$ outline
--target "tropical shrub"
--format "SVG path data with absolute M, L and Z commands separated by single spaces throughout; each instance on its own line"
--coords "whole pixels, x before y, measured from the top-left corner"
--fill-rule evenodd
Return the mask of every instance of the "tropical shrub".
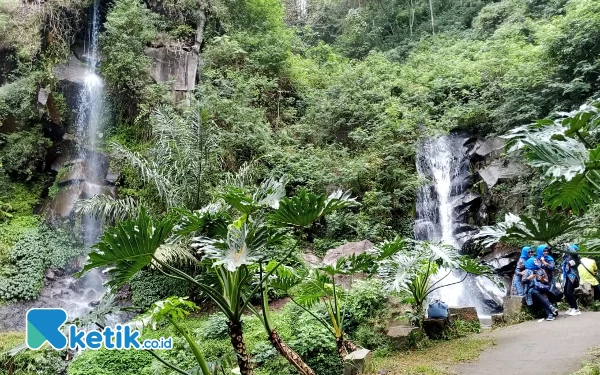
M 184 297 L 190 295 L 189 283 L 181 280 L 176 280 L 161 274 L 157 272 L 153 272 L 148 270 L 142 270 L 133 277 L 129 283 L 131 291 L 131 297 L 133 305 L 137 307 L 146 308 L 150 307 L 153 303 L 171 296 L 179 296 Z
M 7 173 L 15 177 L 27 181 L 32 179 L 44 165 L 47 148 L 51 146 L 51 141 L 42 135 L 41 127 L 36 127 L 30 130 L 12 133 L 8 135 L 4 141 L 0 144 L 2 148 L 2 154 L 0 159 L 0 163 Z
M 13 246 L 8 249 L 4 263 L 0 268 L 0 300 L 25 299 L 34 299 L 38 297 L 43 285 L 44 272 L 48 268 L 65 268 L 76 257 L 85 253 L 84 247 L 63 230 L 57 229 L 53 230 L 41 224 L 36 228 L 30 230 L 22 235 Z

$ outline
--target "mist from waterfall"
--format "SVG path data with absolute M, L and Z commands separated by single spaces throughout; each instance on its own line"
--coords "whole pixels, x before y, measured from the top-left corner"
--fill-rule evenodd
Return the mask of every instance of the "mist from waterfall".
M 470 226 L 464 223 L 464 197 L 470 182 L 469 162 L 466 153 L 467 149 L 464 145 L 467 139 L 457 135 L 449 135 L 425 141 L 420 147 L 417 154 L 417 169 L 419 177 L 430 182 L 419 188 L 417 199 L 416 218 L 414 229 L 416 239 L 448 244 L 460 250 L 472 233 Z M 440 269 L 437 275 L 433 276 L 433 281 L 445 278 L 439 283 L 443 285 L 454 284 L 437 290 L 433 298 L 438 298 L 452 306 L 471 306 L 476 308 L 480 317 L 485 317 L 496 311 L 501 304 L 504 293 L 492 282 L 486 278 L 469 276 L 461 283 L 465 272 Z

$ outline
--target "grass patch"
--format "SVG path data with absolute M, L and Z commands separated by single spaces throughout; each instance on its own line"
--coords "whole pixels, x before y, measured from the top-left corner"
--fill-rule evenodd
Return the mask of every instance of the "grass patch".
M 583 368 L 569 375 L 600 375 L 600 347 L 590 351 L 590 354 L 594 357 L 591 361 L 585 361 Z
M 25 342 L 25 332 L 4 332 L 0 334 L 0 353 L 13 348 Z
M 451 369 L 452 366 L 460 362 L 473 360 L 477 358 L 482 350 L 495 344 L 491 337 L 483 337 L 474 335 L 467 337 L 449 341 L 435 341 L 427 348 L 415 351 L 398 353 L 394 353 L 387 357 L 374 359 L 374 374 L 382 370 L 388 370 L 387 375 L 410 375 L 417 374 L 440 375 L 449 375 L 454 373 Z

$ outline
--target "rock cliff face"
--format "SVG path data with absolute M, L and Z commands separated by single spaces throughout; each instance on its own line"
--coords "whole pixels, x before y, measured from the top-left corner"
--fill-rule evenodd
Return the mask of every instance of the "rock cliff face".
M 157 48 L 149 47 L 145 49 L 145 54 L 152 59 L 152 65 L 150 75 L 157 83 L 169 83 L 173 93 L 173 101 L 177 102 L 182 99 L 185 98 L 186 94 L 194 90 L 196 83 L 197 71 L 199 63 L 199 55 L 193 50 L 187 50 L 180 48 L 177 49 L 164 46 Z
M 505 195 L 499 192 L 510 187 L 520 178 L 528 173 L 528 167 L 521 163 L 516 159 L 504 156 L 505 140 L 498 137 L 484 139 L 478 138 L 471 141 L 473 146 L 469 154 L 470 162 L 473 169 L 473 186 L 479 190 L 476 194 L 480 197 L 477 207 L 470 211 L 470 220 L 479 226 L 492 224 L 497 218 L 498 214 L 504 211 L 518 212 L 524 207 L 524 201 L 522 195 Z M 475 249 L 479 252 L 483 250 L 484 254 L 482 260 L 490 265 L 505 279 L 505 283 L 510 283 L 520 252 L 519 247 L 512 247 L 505 244 L 499 244 L 490 249 Z M 470 252 L 471 243 L 467 243 L 463 249 Z

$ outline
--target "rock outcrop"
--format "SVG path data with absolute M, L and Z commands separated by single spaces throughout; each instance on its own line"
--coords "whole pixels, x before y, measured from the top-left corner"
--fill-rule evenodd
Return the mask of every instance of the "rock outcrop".
M 187 50 L 180 48 L 175 49 L 164 46 L 156 48 L 151 47 L 145 48 L 145 54 L 151 58 L 152 62 L 150 73 L 151 77 L 158 83 L 164 83 L 169 84 L 173 92 L 173 100 L 176 102 L 185 97 L 185 94 L 194 90 L 196 83 L 196 78 L 199 61 L 199 56 L 194 50 Z
M 347 257 L 353 255 L 358 255 L 363 253 L 373 247 L 373 243 L 367 240 L 363 240 L 358 242 L 349 242 L 342 245 L 336 248 L 328 250 L 324 258 L 323 259 L 323 263 L 327 265 L 334 265 L 339 259 L 343 257 Z

